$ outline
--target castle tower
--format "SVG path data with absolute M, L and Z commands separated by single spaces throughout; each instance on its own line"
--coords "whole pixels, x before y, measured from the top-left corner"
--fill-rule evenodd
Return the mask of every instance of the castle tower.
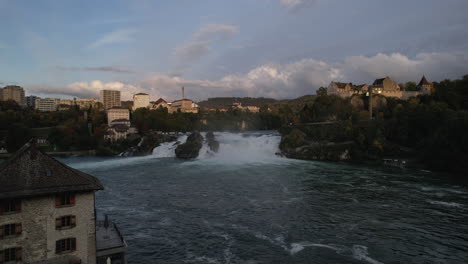
M 417 87 L 418 87 L 420 91 L 424 94 L 431 94 L 433 91 L 433 83 L 428 82 L 425 76 L 423 74 L 423 76 Z

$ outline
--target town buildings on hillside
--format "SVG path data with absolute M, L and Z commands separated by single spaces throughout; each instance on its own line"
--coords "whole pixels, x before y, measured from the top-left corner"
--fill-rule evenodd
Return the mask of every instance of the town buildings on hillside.
M 115 225 L 96 222 L 95 192 L 104 188 L 98 179 L 90 175 L 69 167 L 40 151 L 33 140 L 24 146 L 9 160 L 0 165 L 0 263 L 72 263 L 86 263 L 90 264 L 103 263 L 126 263 L 125 255 L 126 247 L 125 241 Z M 109 244 L 110 239 L 120 241 L 113 241 Z
M 126 108 L 118 107 L 114 107 L 107 110 L 108 128 L 104 137 L 105 139 L 113 142 L 120 139 L 124 139 L 128 137 L 128 135 L 137 133 L 137 130 L 131 126 L 129 110 Z
M 0 101 L 6 101 L 11 100 L 15 101 L 18 105 L 25 107 L 26 105 L 25 93 L 23 88 L 19 86 L 15 85 L 10 85 L 3 88 L 0 88 Z
M 162 108 L 166 108 L 168 111 L 168 113 L 173 113 L 174 111 L 172 107 L 171 108 L 172 104 L 171 102 L 166 102 L 164 99 L 160 98 L 156 101 L 151 103 L 150 109 L 155 110 L 161 107 Z
M 352 96 L 356 94 L 367 94 L 371 89 L 374 94 L 378 94 L 389 97 L 394 97 L 406 100 L 411 97 L 425 94 L 429 94 L 433 92 L 433 84 L 428 82 L 425 76 L 423 76 L 418 86 L 418 91 L 407 91 L 401 88 L 399 84 L 388 77 L 377 79 L 375 80 L 372 85 L 363 84 L 359 85 L 354 85 L 350 83 L 331 82 L 327 89 L 327 94 L 332 95 L 337 95 L 344 98 Z
M 100 101 L 103 105 L 105 110 L 106 109 L 109 109 L 113 107 L 120 107 L 121 105 L 121 93 L 120 91 L 112 90 L 101 90 L 100 93 Z
M 231 108 L 237 110 L 246 111 L 254 113 L 258 113 L 260 110 L 261 109 L 257 106 L 244 106 L 240 103 L 234 103 Z

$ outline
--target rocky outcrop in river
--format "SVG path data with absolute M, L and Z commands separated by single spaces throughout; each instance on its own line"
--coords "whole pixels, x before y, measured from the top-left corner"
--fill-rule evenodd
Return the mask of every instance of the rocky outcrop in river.
M 169 142 L 177 140 L 177 137 L 171 135 L 158 133 L 156 134 L 149 134 L 139 137 L 135 138 L 131 141 L 133 145 L 120 154 L 120 156 L 144 156 L 152 154 L 154 148 L 165 142 Z
M 207 132 L 206 135 L 206 140 L 211 151 L 216 152 L 220 151 L 219 150 L 220 143 L 216 140 L 213 132 Z
M 204 142 L 203 136 L 198 132 L 193 132 L 187 139 L 185 143 L 183 144 L 178 145 L 176 149 L 175 150 L 176 157 L 182 159 L 190 159 L 197 158 L 199 154 L 199 152 L 203 145 L 203 140 Z

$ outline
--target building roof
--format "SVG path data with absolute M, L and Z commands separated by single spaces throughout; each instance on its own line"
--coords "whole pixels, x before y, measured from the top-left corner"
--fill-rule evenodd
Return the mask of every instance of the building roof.
M 130 120 L 128 119 L 114 119 L 116 120 L 112 120 L 111 123 L 114 122 L 130 122 Z
M 35 196 L 65 192 L 77 192 L 103 190 L 104 188 L 100 181 L 96 178 L 90 175 L 75 169 L 69 167 L 37 149 L 33 140 L 27 143 L 8 160 L 0 165 L 0 199 Z
M 156 105 L 162 103 L 167 103 L 164 99 L 160 98 L 155 102 L 153 103 L 156 104 Z
M 136 93 L 138 94 L 134 94 L 137 95 L 149 95 L 145 93 Z
M 111 129 L 113 129 L 118 132 L 122 133 L 123 132 L 127 132 L 129 128 L 129 126 L 124 124 L 112 124 L 111 127 Z
M 127 246 L 125 241 L 121 233 L 117 227 L 113 222 L 109 221 L 107 217 L 104 221 L 100 220 L 96 222 L 96 248 L 97 252 L 110 249 L 121 248 L 124 252 Z
M 373 86 L 383 86 L 383 84 L 384 80 L 388 77 L 384 78 L 376 79 L 373 84 Z
M 421 80 L 418 85 L 419 86 L 425 85 L 429 85 L 432 83 L 429 83 L 424 75 L 423 76 Z
M 351 85 L 352 87 L 352 83 L 346 83 L 336 82 L 332 82 L 337 85 L 338 88 L 344 89 L 347 85 Z
M 173 103 L 181 101 L 187 101 L 194 102 L 192 100 L 188 99 L 182 99 L 174 101 L 173 102 Z

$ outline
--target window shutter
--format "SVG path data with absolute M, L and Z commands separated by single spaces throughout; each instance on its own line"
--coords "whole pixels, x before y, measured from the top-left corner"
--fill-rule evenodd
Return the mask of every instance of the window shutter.
M 59 217 L 55 219 L 55 221 L 56 229 L 61 228 L 61 218 Z
M 4 258 L 4 251 L 2 250 L 0 250 L 0 263 L 3 263 L 5 261 Z
M 1 240 L 4 236 L 4 226 L 0 226 L 0 238 Z M 2 261 L 1 257 L 0 260 L 1 261 Z
M 21 200 L 19 200 L 19 199 L 15 201 L 15 207 L 17 212 L 21 212 L 21 208 L 22 210 L 21 205 L 22 205 Z
M 18 235 L 22 233 L 22 224 L 20 223 L 18 224 L 16 224 L 15 229 L 15 234 L 19 234 Z
M 71 248 L 72 250 L 76 250 L 76 238 L 71 238 Z
M 74 227 L 76 226 L 76 216 L 71 216 L 71 226 Z
M 75 194 L 71 194 L 70 197 L 70 201 L 71 205 L 75 205 Z
M 21 261 L 22 259 L 22 248 L 16 248 L 16 261 Z
M 60 253 L 60 241 L 56 241 L 56 253 Z
M 56 196 L 55 203 L 55 207 L 57 208 L 61 207 L 61 201 L 59 196 Z

